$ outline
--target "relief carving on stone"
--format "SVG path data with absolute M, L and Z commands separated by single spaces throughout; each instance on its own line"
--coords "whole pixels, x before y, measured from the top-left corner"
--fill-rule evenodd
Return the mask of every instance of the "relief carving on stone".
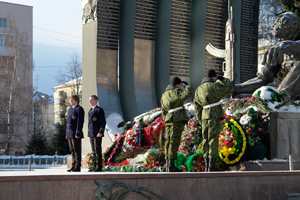
M 97 19 L 97 0 L 88 0 L 88 2 L 84 5 L 82 17 L 82 23 L 85 24 L 93 21 Z

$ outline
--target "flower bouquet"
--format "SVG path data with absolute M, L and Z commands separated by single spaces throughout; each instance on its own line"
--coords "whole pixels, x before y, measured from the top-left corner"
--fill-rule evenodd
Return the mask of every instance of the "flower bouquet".
M 247 113 L 242 116 L 239 121 L 242 126 L 245 131 L 246 129 L 247 143 L 248 145 L 253 146 L 258 142 L 260 141 L 260 133 L 262 132 L 262 128 L 260 127 L 258 127 L 258 116 L 259 114 L 252 108 L 248 110 Z
M 194 152 L 197 148 L 198 145 L 201 138 L 201 127 L 196 125 L 196 122 L 194 118 L 190 119 L 186 125 L 185 124 L 184 130 L 182 133 L 179 149 L 179 153 L 181 153 L 185 156 L 188 156 L 194 153 Z
M 142 129 L 142 126 L 144 126 L 143 122 L 139 121 L 135 123 L 130 129 L 125 132 L 124 147 L 127 151 L 129 151 L 133 149 L 134 147 L 138 145 L 138 137 L 140 129 Z M 141 127 L 139 127 L 139 123 L 141 123 Z
M 144 128 L 145 142 L 149 144 L 150 146 L 159 147 L 163 147 L 165 140 L 165 125 L 163 121 L 162 116 L 160 116 L 150 125 L 149 126 Z
M 87 167 L 89 170 L 93 170 L 94 168 L 93 153 L 88 153 L 86 156 L 87 160 L 87 164 L 86 162 Z
M 244 154 L 246 147 L 246 137 L 244 132 L 242 128 L 238 123 L 237 121 L 232 118 L 227 122 L 225 124 L 223 130 L 219 135 L 219 156 L 221 160 L 227 164 L 234 164 L 239 161 Z
M 136 156 L 136 157 L 132 159 L 128 159 L 128 161 L 130 164 L 131 165 L 143 165 L 145 164 L 150 165 L 151 162 L 153 166 L 155 164 L 153 163 L 160 162 L 163 160 L 163 157 L 159 151 L 155 149 L 148 149 L 144 154 L 140 154 Z
M 177 159 L 174 164 L 175 164 L 176 168 L 183 170 L 181 171 L 198 172 L 204 172 L 205 170 L 205 163 L 203 158 L 203 154 L 201 152 L 192 155 L 188 157 L 186 157 L 182 154 L 177 154 Z
M 110 165 L 111 163 L 115 163 L 115 161 L 114 159 L 119 155 L 122 150 L 123 143 L 124 139 L 125 138 L 123 134 L 118 134 L 114 142 L 106 151 L 103 155 L 104 159 L 104 165 Z
M 121 151 L 116 157 L 115 160 L 117 163 L 121 163 L 125 161 L 126 159 L 130 159 L 136 157 L 137 155 L 145 153 L 150 147 L 151 146 L 136 146 L 134 147 L 130 150 Z
M 245 131 L 246 132 L 247 142 L 247 147 L 243 159 L 248 160 L 255 160 L 260 159 L 258 160 L 264 159 L 266 152 L 266 147 L 261 143 L 262 129 L 259 125 L 258 121 L 258 117 L 260 114 L 256 112 L 252 107 L 251 109 L 249 109 L 247 113 L 243 115 L 240 119 L 240 123 Z
M 262 99 L 268 104 L 268 107 L 274 111 L 278 111 L 278 110 L 282 111 L 286 111 L 299 112 L 300 110 L 300 105 L 294 101 L 293 100 L 289 94 L 283 91 L 280 91 L 276 88 L 269 86 L 263 86 L 255 91 L 253 94 L 253 95 Z

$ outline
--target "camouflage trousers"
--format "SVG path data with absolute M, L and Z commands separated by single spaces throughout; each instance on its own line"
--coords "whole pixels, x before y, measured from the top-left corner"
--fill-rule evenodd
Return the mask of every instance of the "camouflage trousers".
M 166 133 L 165 150 L 165 156 L 166 160 L 171 159 L 177 159 L 177 153 L 180 143 L 181 135 L 184 128 L 184 122 L 178 122 L 174 123 L 166 123 L 165 126 Z
M 218 143 L 219 138 L 219 134 L 221 129 L 221 119 L 216 119 L 218 120 L 202 120 L 202 127 L 203 147 L 203 158 L 205 159 L 209 158 L 211 159 L 215 159 L 218 157 L 219 141 Z

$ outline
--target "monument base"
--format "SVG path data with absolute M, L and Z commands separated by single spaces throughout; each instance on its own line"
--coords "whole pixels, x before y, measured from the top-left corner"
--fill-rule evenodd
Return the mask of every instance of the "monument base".
M 165 199 L 187 199 L 191 200 L 202 199 L 286 199 L 299 197 L 300 191 L 300 171 L 262 172 L 227 172 L 205 173 L 107 173 L 88 173 L 87 170 L 78 173 L 66 173 L 59 175 L 53 175 L 49 174 L 39 175 L 25 175 L 21 176 L 13 175 L 6 175 L 0 176 L 0 199 L 13 200 L 40 200 L 75 199 L 79 200 L 94 199 L 98 198 L 103 188 L 106 194 L 110 193 L 115 196 L 117 191 L 123 194 L 127 194 L 127 199 L 137 199 L 141 200 L 146 199 L 144 194 L 150 196 L 152 200 Z M 99 187 L 105 185 L 102 189 Z
M 300 113 L 275 112 L 271 112 L 270 115 L 270 159 L 276 158 L 281 159 L 288 160 L 291 154 L 292 160 L 296 162 L 300 162 L 300 154 L 299 150 L 300 148 Z

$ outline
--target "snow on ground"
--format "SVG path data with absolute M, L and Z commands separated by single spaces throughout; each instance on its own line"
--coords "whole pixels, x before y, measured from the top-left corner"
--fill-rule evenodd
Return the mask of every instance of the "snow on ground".
M 114 141 L 115 134 L 120 133 L 124 132 L 123 131 L 122 127 L 120 128 L 117 127 L 120 122 L 124 121 L 122 116 L 120 114 L 116 113 L 111 113 L 106 119 L 106 129 L 109 136 L 112 142 L 113 141 Z
M 67 172 L 67 167 L 64 167 L 60 168 L 56 168 L 38 169 L 33 169 L 30 171 L 27 170 L 29 169 L 0 169 L 0 177 L 3 176 L 34 176 L 39 175 L 43 176 L 56 175 L 87 175 L 106 174 L 112 174 L 112 172 L 88 172 L 88 169 L 81 169 L 81 172 Z

